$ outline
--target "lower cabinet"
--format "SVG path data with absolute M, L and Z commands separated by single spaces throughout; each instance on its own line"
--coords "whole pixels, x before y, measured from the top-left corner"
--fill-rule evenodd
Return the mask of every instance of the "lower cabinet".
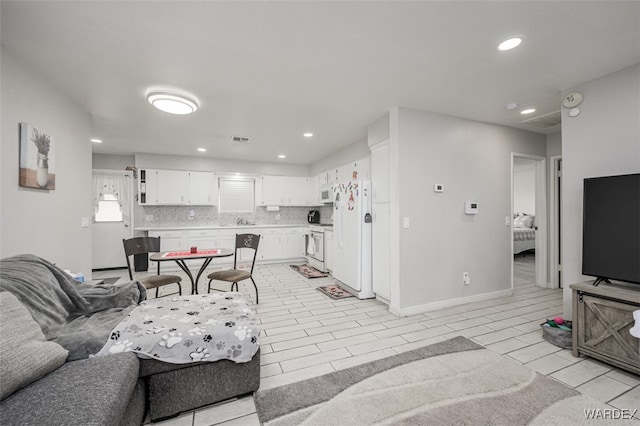
M 630 371 L 636 374 L 640 374 L 640 340 L 628 332 L 635 324 L 633 313 L 640 310 L 640 291 L 637 287 L 614 285 L 602 283 L 598 286 L 593 286 L 591 282 L 574 284 L 570 286 L 573 292 L 573 356 L 586 355 Z
M 236 234 L 247 233 L 252 233 L 261 235 L 256 261 L 275 261 L 289 259 L 298 259 L 304 257 L 304 227 L 293 227 L 291 228 L 227 228 L 221 229 L 148 231 L 148 235 L 154 237 L 161 237 L 161 251 L 169 251 L 188 250 L 195 245 L 198 249 L 217 248 L 235 248 Z M 252 250 L 246 249 L 241 249 L 238 254 L 238 262 L 251 262 L 253 255 Z M 233 264 L 233 256 L 212 260 L 211 265 L 220 265 L 229 266 Z M 194 274 L 202 264 L 202 260 L 185 261 Z M 178 266 L 173 262 L 163 262 L 161 270 L 179 270 Z

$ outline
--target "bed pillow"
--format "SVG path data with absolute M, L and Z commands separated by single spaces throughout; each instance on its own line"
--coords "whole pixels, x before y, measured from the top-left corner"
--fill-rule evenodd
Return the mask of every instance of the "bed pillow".
M 43 332 L 20 301 L 12 294 L 8 292 L 0 292 L 0 360 L 0 400 L 4 399 L 16 391 L 28 385 L 63 365 L 69 352 L 58 344 L 46 341 Z
M 534 216 L 524 214 L 526 215 L 517 216 L 514 220 L 514 228 L 533 228 L 534 224 Z

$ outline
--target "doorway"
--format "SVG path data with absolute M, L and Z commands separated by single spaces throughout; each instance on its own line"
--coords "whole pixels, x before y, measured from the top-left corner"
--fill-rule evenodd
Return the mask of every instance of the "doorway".
M 550 282 L 551 288 L 563 288 L 562 275 L 562 265 L 561 250 L 562 244 L 561 235 L 562 227 L 561 206 L 562 196 L 561 192 L 562 168 L 562 160 L 561 156 L 555 156 L 550 158 L 550 191 L 549 198 L 550 202 L 549 229 L 549 247 L 550 275 Z
M 131 172 L 104 170 L 93 170 L 93 190 L 94 212 L 92 231 L 92 270 L 126 268 L 126 262 L 124 254 L 122 240 L 133 237 L 133 178 Z
M 539 287 L 547 288 L 547 220 L 546 159 L 542 157 L 513 153 L 511 164 L 511 208 L 512 216 L 511 227 L 512 245 L 511 255 L 512 289 L 519 285 L 535 285 Z

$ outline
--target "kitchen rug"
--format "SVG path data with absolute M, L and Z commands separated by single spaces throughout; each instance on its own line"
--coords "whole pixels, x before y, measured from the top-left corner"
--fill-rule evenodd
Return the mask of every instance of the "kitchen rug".
M 321 291 L 324 294 L 333 299 L 342 299 L 350 297 L 353 297 L 353 295 L 342 288 L 338 285 L 333 284 L 327 286 L 317 287 L 317 290 Z
M 542 375 L 512 360 L 495 353 L 463 337 L 455 338 L 392 356 L 309 379 L 270 389 L 260 390 L 253 395 L 260 423 L 267 426 L 312 425 L 369 425 L 373 424 L 416 425 L 550 425 L 585 424 L 585 413 L 587 408 L 595 411 L 607 409 L 605 404 L 578 392 L 563 383 Z M 610 422 L 626 422 L 621 419 Z
M 290 265 L 291 268 L 307 278 L 319 278 L 326 277 L 330 274 L 324 273 L 311 266 L 307 264 L 302 265 Z

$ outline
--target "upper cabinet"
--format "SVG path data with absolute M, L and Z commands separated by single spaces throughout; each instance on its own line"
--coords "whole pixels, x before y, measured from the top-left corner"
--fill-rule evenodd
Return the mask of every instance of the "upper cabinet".
M 214 173 L 207 172 L 170 170 L 141 169 L 139 176 L 139 204 L 144 205 L 215 205 L 217 200 L 216 187 L 214 183 Z
M 257 204 L 263 206 L 280 206 L 285 205 L 284 182 L 285 176 L 278 176 L 264 175 L 260 177 L 261 183 L 261 188 Z
M 264 175 L 260 177 L 260 185 L 258 186 L 256 199 L 259 206 L 312 206 L 321 205 L 318 202 L 319 192 L 316 178 L 285 176 L 280 176 Z

